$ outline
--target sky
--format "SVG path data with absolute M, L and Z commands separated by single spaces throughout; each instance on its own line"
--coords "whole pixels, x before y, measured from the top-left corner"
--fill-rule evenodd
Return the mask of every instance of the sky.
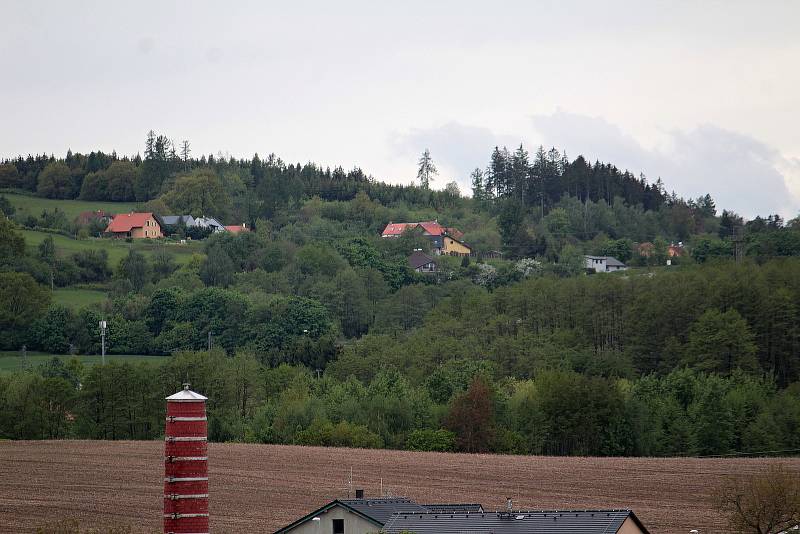
M 21 154 L 105 151 L 132 154 L 142 151 L 146 132 L 152 129 L 178 142 L 189 139 L 194 155 L 223 152 L 241 158 L 274 153 L 285 161 L 360 168 L 384 182 L 411 183 L 420 153 L 428 147 L 440 171 L 433 187 L 455 180 L 468 193 L 471 169 L 487 166 L 494 145 L 525 146 L 532 154 L 540 144 L 644 174 L 653 181 L 660 176 L 668 188 L 687 198 L 710 193 L 719 206 L 750 216 L 775 213 L 794 218 L 800 207 L 800 1 L 523 1 L 283 2 L 83 2 L 0 0 L 0 158 Z

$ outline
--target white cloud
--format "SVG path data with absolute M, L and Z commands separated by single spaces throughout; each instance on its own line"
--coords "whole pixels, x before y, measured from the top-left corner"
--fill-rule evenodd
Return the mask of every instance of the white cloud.
M 714 197 L 719 208 L 732 209 L 747 216 L 764 215 L 777 212 L 784 216 L 796 216 L 800 203 L 800 161 L 782 156 L 778 151 L 751 137 L 710 125 L 703 125 L 687 131 L 677 130 L 665 133 L 665 142 L 653 148 L 647 148 L 617 126 L 601 118 L 558 111 L 550 115 L 533 116 L 533 123 L 545 145 L 552 145 L 567 150 L 571 157 L 582 154 L 589 159 L 608 162 L 636 173 L 643 172 L 652 180 L 661 177 L 669 190 L 675 190 L 680 196 L 695 197 L 708 192 Z

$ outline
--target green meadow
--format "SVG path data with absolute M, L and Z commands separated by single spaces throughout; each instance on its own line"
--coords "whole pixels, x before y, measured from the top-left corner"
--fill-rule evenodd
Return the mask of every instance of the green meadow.
M 62 288 L 53 290 L 53 302 L 73 309 L 78 309 L 100 303 L 106 300 L 108 294 L 104 291 L 89 289 L 67 288 Z
M 27 245 L 32 248 L 36 247 L 48 236 L 52 236 L 58 254 L 66 255 L 85 250 L 98 249 L 103 249 L 107 251 L 109 259 L 109 264 L 112 268 L 132 249 L 150 256 L 161 247 L 165 248 L 174 255 L 176 263 L 181 264 L 188 263 L 191 259 L 192 254 L 202 252 L 202 243 L 196 241 L 183 244 L 175 242 L 165 242 L 161 240 L 137 240 L 129 243 L 122 239 L 106 238 L 90 238 L 79 240 L 59 234 L 30 230 L 22 230 Z
M 26 358 L 23 358 L 21 351 L 0 351 L 0 372 L 10 372 L 23 370 L 27 367 L 33 369 L 55 357 L 67 363 L 71 358 L 77 358 L 83 365 L 92 365 L 100 363 L 102 358 L 101 355 L 56 355 L 38 352 L 28 351 Z M 106 361 L 138 363 L 143 362 L 162 364 L 168 360 L 169 356 L 135 355 L 118 355 L 106 355 Z
M 137 202 L 111 202 L 93 201 L 50 199 L 15 193 L 1 193 L 20 212 L 37 216 L 44 210 L 52 211 L 56 208 L 65 213 L 68 219 L 72 220 L 83 211 L 92 211 L 103 210 L 112 214 L 129 212 L 136 210 Z

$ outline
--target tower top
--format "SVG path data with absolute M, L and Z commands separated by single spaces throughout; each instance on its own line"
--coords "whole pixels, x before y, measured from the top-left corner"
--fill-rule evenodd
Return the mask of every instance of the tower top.
M 184 384 L 184 389 L 174 394 L 167 397 L 166 398 L 167 401 L 185 402 L 202 402 L 207 400 L 207 397 L 199 394 L 189 389 L 189 384 Z

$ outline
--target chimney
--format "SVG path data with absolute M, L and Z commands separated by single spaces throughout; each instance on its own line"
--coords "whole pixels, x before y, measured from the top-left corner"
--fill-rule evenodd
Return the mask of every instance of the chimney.
M 355 492 L 355 498 L 358 499 L 364 499 L 364 490 L 362 489 L 356 489 Z
M 207 398 L 189 389 L 189 384 L 185 383 L 184 389 L 166 398 L 167 403 L 165 436 L 164 475 L 164 499 L 163 522 L 164 533 L 177 533 L 182 532 L 209 533 L 207 447 L 207 422 L 205 404 Z

